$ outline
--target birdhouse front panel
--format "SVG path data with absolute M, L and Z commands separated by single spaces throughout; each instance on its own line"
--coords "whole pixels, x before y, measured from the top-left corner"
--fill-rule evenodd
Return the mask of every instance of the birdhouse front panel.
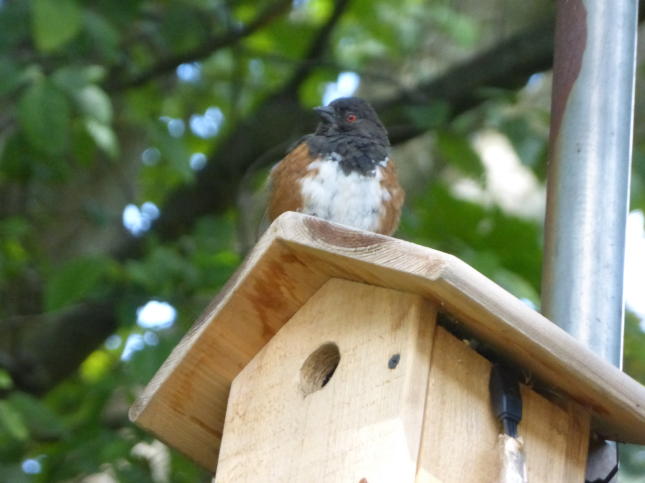
M 242 371 L 232 384 L 215 482 L 351 481 L 412 481 L 415 475 L 420 444 L 435 318 L 435 308 L 420 296 L 332 278 L 316 293 Z
M 491 363 L 445 329 L 436 325 L 436 306 L 418 295 L 331 278 L 292 318 L 234 379 L 230 394 L 215 482 L 307 482 L 311 481 L 388 482 L 438 481 L 468 483 L 497 482 L 503 466 L 500 456 L 500 426 L 492 411 L 488 386 Z M 589 413 L 578 405 L 567 401 L 555 404 L 524 385 L 522 392 L 526 411 L 520 426 L 529 481 L 571 482 L 584 480 L 589 428 Z

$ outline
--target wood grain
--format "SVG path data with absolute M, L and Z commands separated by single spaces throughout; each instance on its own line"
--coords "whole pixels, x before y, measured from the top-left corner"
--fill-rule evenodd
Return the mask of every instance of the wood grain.
M 602 360 L 554 324 L 469 266 L 453 256 L 397 239 L 346 228 L 304 215 L 287 212 L 274 222 L 234 276 L 198 320 L 160 369 L 131 410 L 131 419 L 163 440 L 186 453 L 211 470 L 215 468 L 230 384 L 234 378 L 306 301 L 330 278 L 341 278 L 420 295 L 456 317 L 473 332 L 523 369 L 591 411 L 593 428 L 612 439 L 645 445 L 645 388 L 624 373 Z
M 492 412 L 488 387 L 491 363 L 441 327 L 437 327 L 434 343 L 417 478 L 417 483 L 439 480 L 448 483 L 494 483 L 498 481 L 501 469 L 499 441 L 500 427 Z M 589 433 L 589 413 L 574 403 L 565 403 L 564 409 L 522 384 L 523 416 L 518 431 L 523 440 L 528 481 L 543 482 L 575 482 L 584 480 Z
M 423 297 L 331 278 L 238 375 L 232 385 L 221 451 L 215 482 L 285 482 L 336 481 L 413 482 L 419 448 L 436 311 Z M 339 347 L 340 362 L 328 383 L 319 390 L 305 395 L 301 388 L 301 367 L 309 355 L 331 341 Z M 393 355 L 401 357 L 394 368 L 389 362 Z
M 580 482 L 584 481 L 588 451 L 590 424 L 590 413 L 573 401 L 561 401 L 561 404 L 555 404 L 536 393 L 523 384 L 521 388 L 524 418 L 518 429 L 524 440 L 524 450 L 526 457 L 527 473 L 530 481 L 561 482 Z
M 542 382 L 558 390 L 592 412 L 592 428 L 609 439 L 645 445 L 645 387 L 589 350 L 563 330 L 483 275 L 454 256 L 390 237 L 352 230 L 299 214 L 287 213 L 280 218 L 278 239 L 290 247 L 303 263 L 316 271 L 339 277 L 419 294 L 438 303 L 441 309 L 454 316 L 480 338 Z
M 439 326 L 435 339 L 428 389 L 428 397 L 425 412 L 422 442 L 417 473 L 417 483 L 436 480 L 445 482 L 482 483 L 492 483 L 496 481 L 500 470 L 497 442 L 500 430 L 491 410 L 488 385 L 491 364 L 445 330 Z

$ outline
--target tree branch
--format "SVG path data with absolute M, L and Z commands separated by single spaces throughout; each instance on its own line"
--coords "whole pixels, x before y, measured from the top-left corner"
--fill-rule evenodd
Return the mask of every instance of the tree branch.
M 247 47 L 241 46 L 240 51 L 249 57 L 258 58 L 270 63 L 292 66 L 306 63 L 312 65 L 312 68 L 326 68 L 335 72 L 339 72 L 351 70 L 364 79 L 368 79 L 377 82 L 385 83 L 393 87 L 401 88 L 401 81 L 395 77 L 394 73 L 388 73 L 372 68 L 357 68 L 353 66 L 344 65 L 330 58 L 324 56 L 311 60 L 302 60 L 296 59 L 274 52 L 271 53 Z
M 331 34 L 349 5 L 351 0 L 336 0 L 332 13 L 327 21 L 319 31 L 310 46 L 308 52 L 304 57 L 290 79 L 285 86 L 285 90 L 294 90 L 298 88 L 311 72 L 314 68 L 318 66 L 317 62 L 321 59 L 328 46 L 329 38 Z
M 413 112 L 416 107 L 438 103 L 449 107 L 448 118 L 452 118 L 480 104 L 485 98 L 482 92 L 485 88 L 507 89 L 512 90 L 522 87 L 531 75 L 551 68 L 553 56 L 554 17 L 547 17 L 537 22 L 532 26 L 503 41 L 490 49 L 452 68 L 448 72 L 413 90 L 404 91 L 391 98 L 374 104 L 388 129 L 392 143 L 397 144 L 423 133 L 428 128 L 419 123 Z
M 41 323 L 34 324 L 28 329 L 22 331 L 20 349 L 12 351 L 12 359 L 6 367 L 11 374 L 16 388 L 36 395 L 43 394 L 70 375 L 85 359 L 93 351 L 111 334 L 117 329 L 116 299 L 109 298 L 100 302 L 91 302 L 71 308 L 52 321 L 48 317 Z
M 237 186 L 248 168 L 259 160 L 278 160 L 286 144 L 303 133 L 303 125 L 314 125 L 314 115 L 300 106 L 296 89 L 291 88 L 291 82 L 300 76 L 294 74 L 287 86 L 268 98 L 251 116 L 240 122 L 221 144 L 193 185 L 183 187 L 171 195 L 162 209 L 162 216 L 153 229 L 162 239 L 171 240 L 185 232 L 202 215 L 222 212 L 234 203 Z M 483 87 L 513 89 L 523 86 L 531 75 L 549 68 L 552 60 L 553 34 L 553 19 L 550 18 L 505 41 L 414 90 L 401 93 L 376 104 L 380 115 L 390 130 L 393 143 L 401 142 L 423 132 L 426 128 L 419 126 L 414 110 L 421 104 L 441 103 L 450 106 L 449 117 L 457 115 L 478 105 L 483 99 L 479 94 Z M 18 364 L 11 372 L 19 388 L 36 393 L 45 392 L 63 379 L 114 330 L 116 317 L 115 305 L 120 296 L 116 294 L 101 303 L 90 304 L 68 316 L 54 321 L 46 332 L 35 334 L 29 346 L 23 352 L 33 354 L 30 364 Z M 115 255 L 121 259 L 140 256 L 142 240 L 129 237 Z M 54 365 L 56 369 L 48 370 L 46 378 L 38 377 L 33 370 Z M 318 55 L 315 40 L 309 54 Z M 60 343 L 49 343 L 54 337 Z M 321 29 L 318 38 L 324 37 Z
M 269 5 L 248 24 L 237 30 L 232 30 L 223 35 L 209 37 L 200 45 L 189 51 L 163 59 L 154 64 L 146 70 L 129 78 L 121 79 L 117 78 L 108 80 L 106 84 L 109 91 L 117 91 L 140 86 L 154 79 L 174 71 L 179 65 L 199 60 L 212 54 L 218 50 L 232 45 L 267 25 L 280 16 L 292 6 L 292 0 L 278 0 L 274 3 Z

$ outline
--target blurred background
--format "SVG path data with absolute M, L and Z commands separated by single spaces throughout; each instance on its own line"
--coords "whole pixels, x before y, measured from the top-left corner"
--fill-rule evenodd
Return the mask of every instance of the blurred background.
M 262 188 L 268 169 L 298 137 L 314 129 L 316 121 L 311 108 L 348 94 L 370 99 L 390 131 L 394 156 L 408 196 L 399 237 L 457 255 L 536 309 L 539 299 L 554 18 L 552 1 L 478 0 L 176 0 L 170 1 L 0 0 L 0 481 L 165 482 L 210 481 L 203 470 L 127 422 L 128 406 L 253 244 L 262 208 Z M 639 63 L 626 284 L 625 371 L 645 383 L 645 89 Z M 644 481 L 645 448 L 622 447 L 622 481 Z

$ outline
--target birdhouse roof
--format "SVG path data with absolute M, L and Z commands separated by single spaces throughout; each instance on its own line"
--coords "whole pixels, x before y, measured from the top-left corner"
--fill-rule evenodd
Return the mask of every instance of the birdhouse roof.
M 556 391 L 573 399 L 591 411 L 593 428 L 609 439 L 645 445 L 645 387 L 592 352 L 556 325 L 458 258 L 432 249 L 390 237 L 351 229 L 302 214 L 285 213 L 274 222 L 236 272 L 176 347 L 131 409 L 130 416 L 133 421 L 211 470 L 215 468 L 224 423 L 228 393 L 232 380 L 307 300 L 330 278 L 340 278 L 422 295 L 434 302 L 480 339 L 496 349 L 500 354 Z

